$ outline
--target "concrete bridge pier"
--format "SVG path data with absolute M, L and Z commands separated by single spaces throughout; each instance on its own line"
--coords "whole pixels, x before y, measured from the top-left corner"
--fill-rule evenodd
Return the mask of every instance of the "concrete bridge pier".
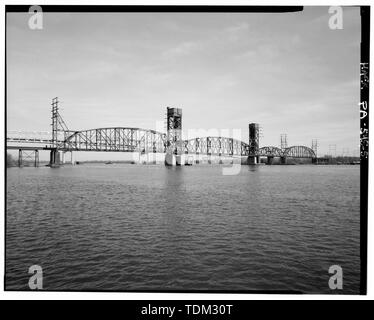
M 61 164 L 65 164 L 65 154 L 66 152 L 65 151 L 61 151 L 60 154 L 60 158 Z
M 267 163 L 268 165 L 272 165 L 274 157 L 275 156 L 268 156 L 267 159 Z
M 312 158 L 312 164 L 317 164 L 317 158 Z
M 223 154 L 219 153 L 218 158 L 218 164 L 224 164 L 224 160 L 222 155 Z
M 71 153 L 71 155 L 70 159 L 71 165 L 75 165 L 75 159 L 73 153 L 73 151 L 69 152 Z
M 195 158 L 195 164 L 200 164 L 202 162 L 202 158 L 200 154 L 198 153 L 196 153 Z
M 138 163 L 141 164 L 145 164 L 146 162 L 147 157 L 146 153 L 142 152 L 139 152 L 139 156 Z
M 185 163 L 189 165 L 193 165 L 196 161 L 196 155 L 190 154 L 185 154 Z
M 257 157 L 255 156 L 248 156 L 247 160 L 247 164 L 250 165 L 255 165 L 257 162 Z
M 280 158 L 281 165 L 282 164 L 286 164 L 287 162 L 287 158 L 283 156 Z
M 52 149 L 50 152 L 50 167 L 59 167 L 60 165 L 60 152 L 56 149 Z
M 177 155 L 169 153 L 168 152 L 165 156 L 165 165 L 170 166 L 184 166 L 185 164 L 185 155 Z
M 148 154 L 148 158 L 147 162 L 150 164 L 156 164 L 157 162 L 157 154 L 155 152 L 151 152 L 149 153 Z
M 175 155 L 176 159 L 176 165 L 179 166 L 183 166 L 185 165 L 185 161 L 186 159 L 185 154 L 180 154 L 182 155 Z
M 136 151 L 132 152 L 132 161 L 137 164 L 140 164 L 141 162 L 141 153 L 139 151 Z
M 176 164 L 176 160 L 175 155 L 170 153 L 166 153 L 165 156 L 165 165 L 170 166 L 175 166 Z
M 141 153 L 143 152 L 138 152 L 137 155 L 138 159 L 136 161 L 135 158 L 137 157 L 133 156 L 134 161 L 139 164 L 156 164 L 157 162 L 157 153 L 153 152 L 147 152 Z
M 69 164 L 74 165 L 75 163 L 73 155 L 73 151 L 60 151 L 60 164 Z M 68 155 L 70 152 L 70 160 L 68 156 Z
M 212 164 L 212 156 L 209 152 L 207 155 L 207 160 L 208 164 Z

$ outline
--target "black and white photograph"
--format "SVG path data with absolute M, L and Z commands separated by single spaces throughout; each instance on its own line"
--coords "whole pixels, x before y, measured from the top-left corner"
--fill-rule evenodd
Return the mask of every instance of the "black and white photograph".
M 226 293 L 366 295 L 366 282 L 369 80 L 369 37 L 370 7 L 360 6 L 240 6 L 99 6 L 7 5 L 5 11 L 5 238 L 4 291 Z

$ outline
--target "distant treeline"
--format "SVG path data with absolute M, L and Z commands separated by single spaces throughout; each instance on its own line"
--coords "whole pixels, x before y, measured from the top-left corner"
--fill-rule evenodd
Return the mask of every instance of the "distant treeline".
M 17 166 L 17 162 L 13 157 L 11 154 L 7 153 L 6 164 L 7 167 L 10 167 Z
M 96 163 L 113 164 L 117 163 L 120 164 L 135 164 L 136 162 L 132 160 L 87 160 L 83 161 L 76 161 L 76 163 L 81 164 L 88 163 L 86 164 L 92 163 Z
M 324 159 L 329 159 L 331 163 L 348 163 L 360 161 L 360 157 L 348 156 L 339 156 L 333 157 L 325 155 Z

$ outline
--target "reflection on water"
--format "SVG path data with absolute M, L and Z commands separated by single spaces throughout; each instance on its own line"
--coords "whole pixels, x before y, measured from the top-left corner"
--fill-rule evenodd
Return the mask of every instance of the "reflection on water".
M 44 289 L 49 290 L 294 290 L 310 293 L 335 293 L 328 288 L 329 266 L 337 264 L 342 266 L 344 274 L 344 293 L 359 293 L 359 168 L 354 166 L 243 166 L 239 175 L 228 176 L 222 175 L 222 167 L 205 165 L 185 167 L 173 167 L 137 165 L 84 165 L 57 169 L 41 168 L 12 168 L 7 170 L 6 289 L 28 290 L 28 267 L 35 264 L 42 266 L 44 275 Z

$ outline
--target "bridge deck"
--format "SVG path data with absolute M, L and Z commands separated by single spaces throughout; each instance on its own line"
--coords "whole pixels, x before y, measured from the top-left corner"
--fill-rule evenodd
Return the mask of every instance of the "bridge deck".
M 34 146 L 11 146 L 7 145 L 6 148 L 10 150 L 20 150 L 18 149 L 27 150 L 51 150 L 56 149 L 52 147 Z

